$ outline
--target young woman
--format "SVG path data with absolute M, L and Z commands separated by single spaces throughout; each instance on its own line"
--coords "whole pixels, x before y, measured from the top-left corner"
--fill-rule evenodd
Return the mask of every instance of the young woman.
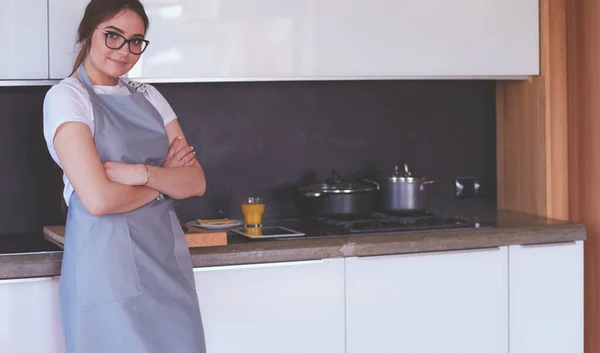
M 64 172 L 64 199 L 68 206 L 64 251 L 60 284 L 60 308 L 67 353 L 101 353 L 116 352 L 139 353 L 204 353 L 205 349 L 203 330 L 194 281 L 190 254 L 171 200 L 203 195 L 206 187 L 205 176 L 177 121 L 175 114 L 161 94 L 153 86 L 136 84 L 119 78 L 134 66 L 149 43 L 145 38 L 149 23 L 143 7 L 137 0 L 92 0 L 88 5 L 78 30 L 78 41 L 81 47 L 72 75 L 51 88 L 47 93 L 44 104 L 44 134 L 51 155 Z

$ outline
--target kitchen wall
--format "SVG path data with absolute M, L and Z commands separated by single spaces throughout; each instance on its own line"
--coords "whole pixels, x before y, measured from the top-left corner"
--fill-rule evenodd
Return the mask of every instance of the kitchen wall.
M 266 218 L 295 216 L 294 190 L 297 186 L 327 178 L 334 168 L 348 178 L 375 177 L 391 173 L 396 160 L 405 160 L 411 168 L 423 175 L 440 182 L 428 189 L 430 210 L 459 212 L 465 210 L 495 207 L 495 198 L 483 200 L 454 200 L 454 177 L 459 176 L 488 176 L 495 186 L 495 94 L 493 81 L 380 81 L 272 82 L 184 84 L 160 84 L 156 85 L 173 106 L 188 138 L 198 151 L 197 157 L 205 169 L 209 185 L 206 196 L 176 202 L 180 219 L 215 216 L 220 209 L 232 217 L 239 217 L 239 199 L 249 195 L 259 195 L 268 199 Z M 42 101 L 48 87 L 0 87 L 0 135 L 3 147 L 0 153 L 0 232 L 35 231 L 43 225 L 60 222 L 60 182 L 58 174 L 46 151 L 42 133 Z
M 42 129 L 42 107 L 44 96 L 49 87 L 0 87 L 0 233 L 15 232 L 41 231 L 41 225 L 61 223 L 59 193 L 60 177 L 46 149 Z

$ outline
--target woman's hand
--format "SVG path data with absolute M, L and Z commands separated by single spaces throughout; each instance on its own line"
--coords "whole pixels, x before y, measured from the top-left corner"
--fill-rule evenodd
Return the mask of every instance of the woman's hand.
M 176 118 L 165 126 L 170 144 L 165 161 L 162 166 L 147 166 L 150 174 L 146 187 L 158 191 L 176 200 L 185 199 L 194 196 L 201 196 L 205 194 L 206 190 L 206 178 L 203 170 L 195 155 L 189 145 Z
M 126 185 L 144 185 L 148 180 L 148 174 L 143 164 L 129 164 L 117 162 L 109 162 L 111 161 L 103 163 L 105 174 L 110 181 Z
M 189 146 L 185 143 L 181 137 L 179 137 L 174 139 L 169 148 L 168 154 L 165 160 L 162 165 L 163 168 L 181 167 L 190 166 L 194 165 L 195 161 L 195 153 L 197 152 L 193 151 L 193 147 Z

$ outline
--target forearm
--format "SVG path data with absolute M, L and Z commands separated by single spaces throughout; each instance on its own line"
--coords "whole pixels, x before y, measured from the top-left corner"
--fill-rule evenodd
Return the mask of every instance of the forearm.
M 147 204 L 159 195 L 157 191 L 143 186 L 130 186 L 136 184 L 128 182 L 120 183 L 109 178 L 107 172 L 114 176 L 122 174 L 115 170 L 110 168 L 111 163 L 116 165 L 123 163 L 106 162 L 102 163 L 99 157 L 95 146 L 90 127 L 82 122 L 65 122 L 57 129 L 53 140 L 56 151 L 63 169 L 86 210 L 92 215 L 99 216 L 131 211 Z M 131 179 L 132 171 L 131 169 L 125 173 L 125 180 Z M 144 171 L 142 178 L 146 176 Z
M 205 193 L 206 187 L 206 181 L 204 172 L 197 162 L 194 166 L 184 167 L 164 168 L 160 167 L 148 166 L 149 177 L 147 187 L 158 191 L 174 199 L 183 199 L 194 196 L 201 196 Z
M 97 201 L 91 212 L 97 215 L 101 215 L 122 213 L 131 211 L 143 206 L 155 199 L 158 195 L 158 191 L 142 186 L 133 186 L 125 185 L 113 182 L 108 182 L 98 193 L 95 198 Z

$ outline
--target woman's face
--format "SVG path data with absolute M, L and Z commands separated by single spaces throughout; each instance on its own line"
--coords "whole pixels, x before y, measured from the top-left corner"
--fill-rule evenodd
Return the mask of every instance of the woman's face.
M 128 44 L 123 45 L 120 49 L 116 50 L 107 47 L 107 34 L 109 37 L 109 44 L 118 43 L 123 40 L 119 36 L 114 34 L 119 34 L 127 39 L 144 39 L 145 28 L 142 18 L 132 10 L 124 9 L 112 18 L 101 23 L 95 30 L 92 36 L 92 41 L 89 53 L 87 59 L 97 71 L 113 79 L 121 76 L 128 72 L 139 60 L 140 56 L 130 52 Z M 134 43 L 131 43 L 132 50 L 135 52 Z

